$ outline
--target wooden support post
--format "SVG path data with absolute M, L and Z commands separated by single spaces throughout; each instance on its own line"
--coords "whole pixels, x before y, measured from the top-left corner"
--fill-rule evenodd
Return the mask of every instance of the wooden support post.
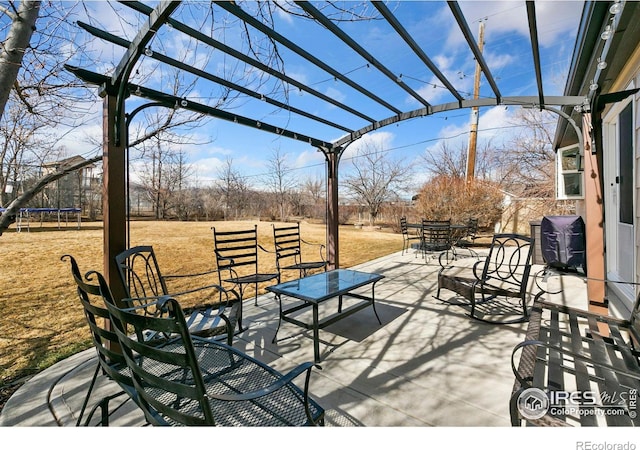
M 339 268 L 339 238 L 338 234 L 339 214 L 338 189 L 338 171 L 339 153 L 332 151 L 327 154 L 327 253 L 328 269 L 335 269 Z
M 118 141 L 122 144 L 116 147 L 115 130 L 115 121 L 119 119 L 124 124 L 124 113 L 121 118 L 116 118 L 117 95 L 106 94 L 103 101 L 103 221 L 104 225 L 103 234 L 103 243 L 104 265 L 103 274 L 109 285 L 116 301 L 125 297 L 124 289 L 118 275 L 118 271 L 115 261 L 115 256 L 126 249 L 127 238 L 126 233 L 126 200 L 125 171 L 126 167 L 125 146 L 126 126 L 119 127 L 121 135 Z
M 609 311 L 605 304 L 605 281 L 606 277 L 604 255 L 604 203 L 600 171 L 597 159 L 599 155 L 592 152 L 592 133 L 602 132 L 598 130 L 591 130 L 591 114 L 583 114 L 583 121 L 582 125 L 584 148 L 585 200 L 585 215 L 587 275 L 587 292 L 589 303 L 589 309 L 597 313 L 605 314 Z M 596 153 L 602 154 L 603 148 L 596 148 Z

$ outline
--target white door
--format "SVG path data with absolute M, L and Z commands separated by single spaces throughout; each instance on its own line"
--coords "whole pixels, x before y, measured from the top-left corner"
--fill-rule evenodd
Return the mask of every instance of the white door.
M 633 285 L 624 282 L 635 282 L 635 272 L 634 191 L 634 131 L 633 102 L 617 105 L 608 116 L 610 120 L 606 126 L 605 147 L 606 168 L 605 185 L 606 196 L 608 200 L 606 211 L 607 247 L 607 275 L 609 279 L 623 282 L 609 284 L 626 300 L 632 302 L 634 297 L 633 292 Z

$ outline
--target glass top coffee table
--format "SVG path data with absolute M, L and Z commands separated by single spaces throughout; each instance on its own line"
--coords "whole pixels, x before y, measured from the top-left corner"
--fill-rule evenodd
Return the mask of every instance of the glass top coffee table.
M 371 305 L 378 322 L 382 324 L 375 308 L 375 284 L 385 276 L 381 275 L 345 269 L 336 269 L 267 287 L 267 290 L 274 293 L 279 303 L 279 320 L 277 329 L 272 342 L 276 342 L 282 320 L 307 329 L 313 330 L 314 352 L 315 363 L 320 361 L 319 342 L 319 330 Z M 338 299 L 338 311 L 320 320 L 318 311 L 320 304 L 334 298 Z M 308 323 L 293 317 L 291 315 L 308 308 L 312 308 L 312 322 Z M 303 302 L 283 310 L 282 296 L 303 300 Z M 342 310 L 343 296 L 355 298 L 361 301 Z M 371 284 L 371 296 L 364 295 L 352 292 L 356 289 Z

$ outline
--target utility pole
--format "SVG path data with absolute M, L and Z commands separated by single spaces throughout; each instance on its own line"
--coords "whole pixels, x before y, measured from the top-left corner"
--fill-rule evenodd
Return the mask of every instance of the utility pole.
M 473 107 L 471 110 L 471 124 L 467 157 L 466 183 L 470 183 L 474 179 L 475 175 L 476 148 L 477 144 L 477 132 L 479 117 L 478 107 Z M 479 99 L 479 93 L 481 73 L 481 68 L 479 62 L 476 61 L 476 64 L 474 80 L 474 100 Z M 484 22 L 482 19 L 479 24 L 479 40 L 478 44 L 480 52 L 482 53 L 484 44 Z

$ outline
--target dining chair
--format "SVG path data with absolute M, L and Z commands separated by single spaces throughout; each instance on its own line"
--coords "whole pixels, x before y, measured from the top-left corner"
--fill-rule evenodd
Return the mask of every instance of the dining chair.
M 298 271 L 299 278 L 306 276 L 309 271 L 320 269 L 327 270 L 327 262 L 323 253 L 326 245 L 307 242 L 301 238 L 300 227 L 300 223 L 293 225 L 286 225 L 278 227 L 273 225 L 274 244 L 276 257 L 276 267 L 281 280 L 283 271 L 290 270 Z M 319 257 L 315 260 L 311 261 L 307 261 L 303 260 L 303 244 L 309 247 L 314 247 L 318 248 Z
M 258 243 L 257 232 L 257 225 L 250 229 L 223 231 L 217 230 L 216 227 L 212 227 L 214 242 L 214 249 L 220 285 L 224 282 L 230 283 L 238 287 L 240 299 L 238 318 L 239 329 L 243 331 L 242 322 L 243 309 L 242 303 L 247 285 L 254 285 L 255 291 L 255 298 L 254 303 L 257 307 L 258 284 L 274 281 L 279 282 L 279 272 L 259 272 L 258 249 L 267 253 L 271 253 Z

